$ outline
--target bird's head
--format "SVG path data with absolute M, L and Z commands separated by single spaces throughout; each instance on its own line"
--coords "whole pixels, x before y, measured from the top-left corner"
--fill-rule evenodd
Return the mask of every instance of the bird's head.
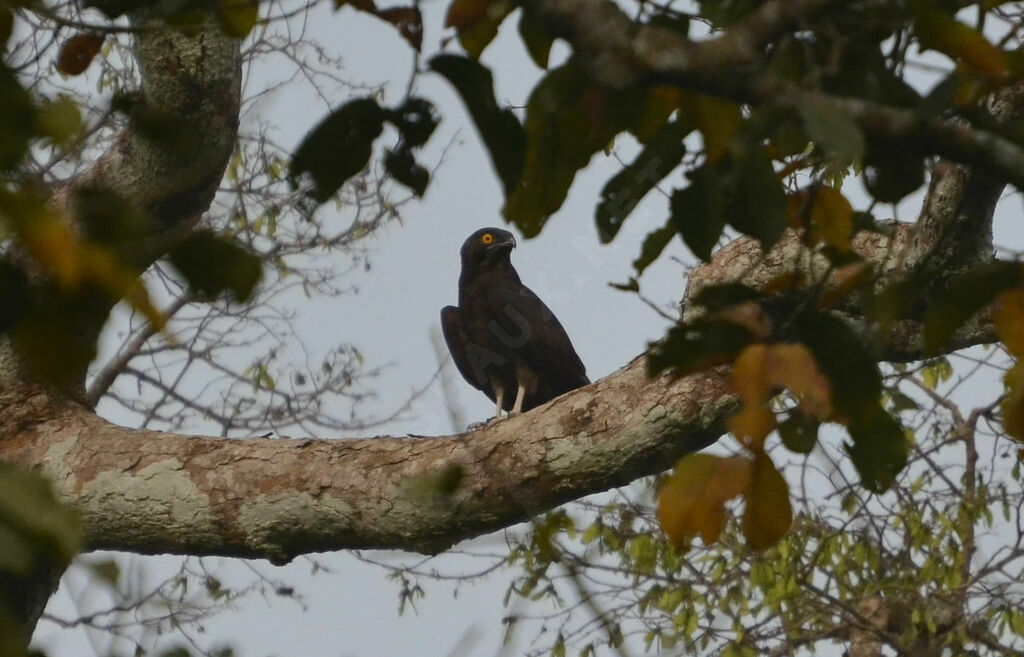
M 499 228 L 489 227 L 477 230 L 467 238 L 460 251 L 463 264 L 477 267 L 484 266 L 508 259 L 511 251 L 517 245 L 513 233 Z

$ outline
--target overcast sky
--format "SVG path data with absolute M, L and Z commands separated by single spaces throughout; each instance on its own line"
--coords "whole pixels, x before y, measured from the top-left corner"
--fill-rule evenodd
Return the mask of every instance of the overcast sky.
M 352 342 L 364 353 L 368 366 L 393 363 L 373 386 L 380 398 L 363 412 L 387 413 L 430 380 L 438 365 L 430 332 L 439 330 L 439 308 L 457 302 L 458 252 L 464 238 L 481 226 L 502 226 L 500 186 L 471 122 L 450 87 L 436 75 L 421 75 L 417 90 L 436 104 L 443 121 L 420 158 L 429 165 L 444 159 L 424 198 L 402 208 L 403 224 L 394 224 L 374 242 L 370 270 L 346 279 L 359 293 L 332 299 L 294 299 L 299 337 L 314 354 L 342 342 Z M 503 648 L 501 619 L 511 612 L 502 605 L 509 572 L 462 586 L 455 598 L 450 584 L 430 585 L 427 596 L 401 617 L 397 615 L 398 587 L 380 569 L 360 563 L 346 553 L 316 557 L 334 571 L 310 577 L 311 564 L 302 558 L 284 569 L 258 562 L 261 571 L 293 584 L 304 599 L 304 607 L 287 600 L 250 596 L 239 611 L 225 613 L 205 624 L 207 646 L 222 640 L 241 656 L 382 657 L 406 654 L 443 657 L 457 648 L 462 655 L 519 654 L 533 636 L 523 634 L 524 643 Z M 635 296 L 610 288 L 608 283 L 627 281 L 644 236 L 666 219 L 665 199 L 656 194 L 638 210 L 612 246 L 602 246 L 597 242 L 592 213 L 602 185 L 619 168 L 614 158 L 600 154 L 574 185 L 569 200 L 536 240 L 520 240 L 511 258 L 523 280 L 557 313 L 594 381 L 621 367 L 664 333 L 667 323 Z M 354 82 L 378 83 L 390 79 L 387 101 L 394 102 L 403 95 L 411 64 L 410 50 L 389 26 L 348 9 L 334 13 L 322 2 L 312 23 L 320 42 L 335 47 L 345 60 L 344 76 Z M 518 42 L 513 16 L 483 58 L 494 67 L 498 101 L 521 107 L 540 74 Z M 259 104 L 259 116 L 279 126 L 278 141 L 294 145 L 328 110 L 313 94 L 292 91 L 274 93 Z M 411 409 L 405 420 L 382 427 L 376 433 L 436 435 L 453 432 L 441 387 L 435 384 Z M 681 296 L 683 267 L 665 257 L 644 277 L 644 293 L 660 304 L 671 304 Z M 65 630 L 42 621 L 35 643 L 58 657 L 95 655 L 82 630 Z M 469 421 L 485 420 L 494 410 L 490 401 L 455 375 L 453 387 L 460 412 Z M 425 53 L 437 52 L 445 3 L 424 2 Z M 78 613 L 71 601 L 87 583 L 80 578 L 62 587 L 47 611 L 71 619 Z M 137 558 L 152 583 L 178 569 L 178 558 Z M 459 556 L 441 561 L 449 572 L 475 571 L 487 562 Z M 505 541 L 500 534 L 480 539 L 463 548 L 500 554 Z M 252 572 L 238 564 L 218 567 L 225 583 L 250 581 Z M 261 88 L 262 74 L 275 71 L 253 70 L 252 89 Z M 680 243 L 666 253 L 690 260 Z M 394 560 L 402 555 L 376 553 L 375 558 Z M 555 46 L 554 62 L 567 51 Z M 628 139 L 621 150 L 630 154 Z
M 437 330 L 440 307 L 457 302 L 458 250 L 465 237 L 479 227 L 502 224 L 500 187 L 469 118 L 446 82 L 435 76 L 422 75 L 417 92 L 435 102 L 444 120 L 422 155 L 423 162 L 436 163 L 447 146 L 447 153 L 424 198 L 404 206 L 402 225 L 394 224 L 374 242 L 370 272 L 358 272 L 349 280 L 359 293 L 335 299 L 294 299 L 299 338 L 315 353 L 347 341 L 359 346 L 370 366 L 393 362 L 374 386 L 380 397 L 368 411 L 385 414 L 430 380 L 438 364 L 430 333 Z M 398 588 L 380 569 L 363 564 L 346 554 L 317 555 L 333 572 L 310 577 L 311 562 L 301 559 L 283 569 L 257 562 L 260 571 L 293 584 L 306 604 L 251 595 L 238 611 L 226 612 L 206 623 L 205 645 L 232 644 L 240 657 L 304 655 L 312 657 L 390 657 L 396 655 L 444 657 L 460 646 L 459 655 L 503 655 L 501 618 L 511 612 L 501 605 L 510 572 L 463 585 L 453 598 L 451 584 L 431 585 L 427 597 L 401 617 L 397 615 Z M 602 185 L 619 168 L 615 158 L 599 154 L 575 182 L 568 200 L 537 239 L 520 241 L 511 258 L 521 277 L 558 315 L 594 381 L 623 366 L 666 331 L 667 322 L 634 296 L 608 287 L 629 277 L 643 237 L 667 217 L 665 198 L 655 192 L 638 208 L 612 246 L 598 244 L 592 213 Z M 345 75 L 355 82 L 376 83 L 390 79 L 388 101 L 396 101 L 404 91 L 411 62 L 408 48 L 390 27 L 349 9 L 333 14 L 323 2 L 316 9 L 315 33 L 345 58 Z M 527 58 L 510 19 L 483 59 L 494 69 L 498 100 L 521 107 L 541 72 Z M 278 141 L 294 145 L 328 110 L 312 93 L 279 92 L 260 103 L 259 114 L 279 127 Z M 435 435 L 453 433 L 441 388 L 435 385 L 415 403 L 406 419 L 381 428 L 378 433 Z M 692 263 L 692 257 L 677 240 L 642 280 L 643 293 L 658 304 L 670 305 L 681 296 L 684 268 L 673 257 Z M 35 641 L 53 657 L 85 657 L 95 654 L 82 631 L 65 630 L 43 621 Z M 456 404 L 467 421 L 483 420 L 493 412 L 492 403 L 455 375 Z M 446 2 L 424 2 L 425 54 L 437 52 Z M 62 588 L 47 611 L 69 619 L 77 613 L 70 599 L 87 583 L 80 580 Z M 151 581 L 178 568 L 177 558 L 135 558 L 143 563 Z M 253 574 L 240 564 L 208 559 L 228 582 L 249 581 Z M 472 541 L 466 549 L 500 554 L 505 542 L 501 534 Z M 478 570 L 484 562 L 457 555 L 441 561 L 449 572 Z M 526 633 L 506 654 L 519 654 L 533 636 Z M 1000 229 L 1000 241 L 1009 243 L 1020 230 Z M 264 71 L 256 70 L 250 86 L 260 88 Z M 618 144 L 625 158 L 632 152 L 628 138 Z M 410 558 L 401 555 L 376 553 L 378 559 Z M 917 197 L 907 203 L 912 220 Z M 1019 201 L 1012 201 L 1011 212 L 1019 212 Z M 556 59 L 566 52 L 556 47 Z

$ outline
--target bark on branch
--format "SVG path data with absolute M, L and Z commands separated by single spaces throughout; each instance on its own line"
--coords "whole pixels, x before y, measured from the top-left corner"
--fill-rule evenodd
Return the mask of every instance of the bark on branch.
M 83 406 L 50 399 L 44 390 L 19 408 L 0 408 L 0 447 L 4 460 L 29 468 L 41 467 L 52 478 L 61 496 L 84 511 L 88 547 L 148 553 L 168 552 L 287 560 L 301 553 L 349 548 L 393 548 L 435 553 L 460 540 L 514 524 L 567 501 L 665 470 L 680 456 L 710 444 L 722 434 L 721 420 L 732 404 L 726 381 L 718 371 L 683 379 L 647 381 L 641 358 L 617 373 L 548 405 L 540 411 L 507 419 L 470 433 L 439 437 L 372 438 L 341 440 L 283 439 L 218 439 L 127 429 L 103 421 Z
M 141 93 L 148 107 L 188 130 L 179 132 L 176 146 L 128 127 L 115 138 L 112 145 L 89 170 L 55 193 L 55 204 L 66 209 L 74 222 L 78 192 L 87 189 L 113 192 L 154 218 L 153 234 L 124 253 L 127 262 L 141 272 L 167 251 L 167 235 L 184 236 L 193 228 L 212 200 L 235 143 L 240 103 L 241 71 L 239 41 L 224 35 L 216 25 L 189 35 L 153 22 L 135 35 L 135 56 L 141 72 Z M 67 401 L 56 401 L 28 375 L 6 337 L 0 340 L 0 409 L 21 409 L 10 416 L 26 419 L 23 411 L 33 409 L 41 414 L 34 419 L 49 421 L 70 417 L 68 410 L 77 409 L 80 418 L 89 412 Z M 42 575 L 14 596 L 19 621 L 27 628 L 33 627 L 61 574 L 53 571 Z M 67 318 L 83 341 L 95 342 L 106 319 L 106 308 L 91 314 Z M 0 461 L 18 461 L 8 449 L 20 429 L 6 421 L 0 436 Z M 33 463 L 19 462 L 32 469 L 45 468 L 46 458 Z M 92 532 L 101 532 L 104 521 L 93 518 Z M 84 383 L 85 370 L 79 373 L 77 385 Z M 67 394 L 83 396 L 82 390 L 70 390 Z M 135 15 L 136 24 L 146 19 Z

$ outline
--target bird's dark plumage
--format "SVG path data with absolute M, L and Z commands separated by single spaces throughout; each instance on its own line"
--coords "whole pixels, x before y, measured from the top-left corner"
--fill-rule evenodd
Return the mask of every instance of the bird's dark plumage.
M 462 270 L 459 280 L 459 306 L 446 306 L 441 312 L 442 329 L 454 362 L 464 378 L 506 411 L 526 411 L 569 391 L 589 383 L 584 366 L 562 326 L 544 303 L 522 283 L 509 258 L 516 241 L 510 232 L 496 228 L 484 228 L 473 233 L 461 247 Z M 520 407 L 516 407 L 517 397 L 521 397 Z

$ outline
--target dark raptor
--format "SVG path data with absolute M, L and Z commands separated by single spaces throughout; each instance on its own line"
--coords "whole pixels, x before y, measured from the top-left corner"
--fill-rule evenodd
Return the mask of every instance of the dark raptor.
M 443 334 L 455 364 L 466 381 L 486 394 L 496 405 L 496 418 L 502 409 L 514 414 L 534 408 L 560 395 L 590 383 L 583 364 L 565 331 L 550 309 L 521 281 L 510 260 L 510 254 L 516 243 L 512 233 L 498 228 L 483 228 L 470 235 L 461 248 L 462 269 L 459 279 L 459 306 L 446 306 L 441 312 Z

